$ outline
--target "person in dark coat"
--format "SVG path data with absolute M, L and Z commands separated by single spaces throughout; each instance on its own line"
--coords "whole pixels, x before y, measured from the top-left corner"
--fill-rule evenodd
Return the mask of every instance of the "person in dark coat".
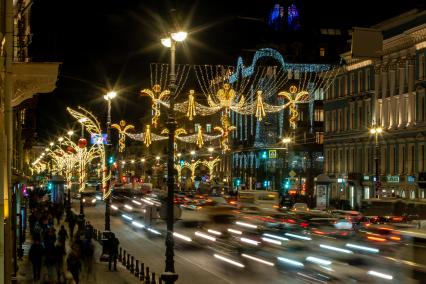
M 116 238 L 114 233 L 112 233 L 112 234 L 109 241 L 109 271 L 112 271 L 112 263 L 114 263 L 114 271 L 117 271 L 116 265 L 117 265 L 118 250 L 119 244 L 119 240 Z
M 70 239 L 73 239 L 74 229 L 74 228 L 76 224 L 76 222 L 75 215 L 71 213 L 69 216 L 68 221 L 70 233 Z
M 33 269 L 33 280 L 36 281 L 40 280 L 41 267 L 43 254 L 44 254 L 44 250 L 42 244 L 41 244 L 39 239 L 35 239 L 32 245 L 31 246 L 29 253 L 29 260 L 31 261 Z
M 67 238 L 68 240 L 68 234 L 64 226 L 65 225 L 61 225 L 61 227 L 58 233 L 58 239 L 65 247 L 65 242 Z
M 80 283 L 79 282 L 79 275 L 81 268 L 81 262 L 77 255 L 75 251 L 71 251 L 68 256 L 67 259 L 67 268 L 70 272 L 71 273 L 76 284 Z

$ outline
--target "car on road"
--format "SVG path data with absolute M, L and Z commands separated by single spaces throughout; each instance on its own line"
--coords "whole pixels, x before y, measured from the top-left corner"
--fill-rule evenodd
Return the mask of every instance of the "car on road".
M 305 203 L 295 203 L 292 207 L 291 211 L 300 211 L 304 212 L 305 211 L 309 211 L 308 205 Z

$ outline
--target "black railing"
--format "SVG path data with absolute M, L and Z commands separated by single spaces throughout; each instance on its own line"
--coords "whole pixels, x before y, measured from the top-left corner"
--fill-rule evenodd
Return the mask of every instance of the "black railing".
M 136 258 L 125 250 L 121 245 L 118 250 L 118 260 L 127 270 L 144 284 L 161 284 L 163 283 L 160 277 L 157 277 L 155 272 L 151 272 L 149 266 L 145 265 L 145 263 Z M 93 233 L 95 240 L 99 242 L 102 246 L 106 245 L 102 242 L 103 238 L 103 235 L 101 231 L 94 228 Z

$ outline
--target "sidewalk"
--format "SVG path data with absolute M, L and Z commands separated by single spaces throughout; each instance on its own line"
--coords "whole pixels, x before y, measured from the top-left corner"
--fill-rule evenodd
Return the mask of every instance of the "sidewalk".
M 80 275 L 80 283 L 84 284 L 89 283 L 121 284 L 142 283 L 134 276 L 119 262 L 117 262 L 117 272 L 112 272 L 108 271 L 108 263 L 99 261 L 102 250 L 101 246 L 97 241 L 93 240 L 93 243 L 95 247 L 94 258 L 94 262 L 91 276 L 86 273 L 84 264 L 82 265 L 82 269 Z M 45 265 L 42 265 L 41 276 L 41 280 L 37 282 L 33 282 L 32 266 L 28 258 L 28 254 L 32 242 L 30 234 L 27 229 L 26 241 L 23 245 L 24 251 L 24 255 L 22 260 L 18 260 L 18 264 L 19 268 L 17 278 L 17 283 L 21 284 L 38 283 L 46 283 L 42 280 L 47 278 L 47 269 Z M 70 244 L 68 239 L 66 244 L 67 254 L 70 250 Z M 61 224 L 65 225 L 66 229 L 68 227 L 62 218 Z M 55 224 L 57 230 L 61 227 Z M 72 279 L 70 283 L 75 283 Z

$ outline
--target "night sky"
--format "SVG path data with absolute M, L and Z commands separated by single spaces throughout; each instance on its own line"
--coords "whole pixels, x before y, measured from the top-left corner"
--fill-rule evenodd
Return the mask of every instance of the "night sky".
M 113 123 L 123 118 L 137 125 L 137 129 L 141 131 L 142 125 L 136 120 L 149 114 L 149 99 L 138 96 L 141 89 L 150 87 L 149 64 L 153 62 L 168 62 L 169 51 L 160 44 L 160 40 L 168 29 L 170 9 L 176 8 L 179 22 L 189 33 L 189 39 L 177 49 L 177 63 L 202 64 L 220 64 L 235 65 L 237 58 L 243 50 L 253 50 L 261 46 L 269 46 L 287 35 L 283 32 L 275 33 L 266 25 L 267 17 L 274 4 L 291 2 L 299 5 L 302 27 L 308 31 L 318 29 L 322 27 L 347 29 L 357 25 L 366 27 L 415 7 L 424 2 L 415 0 L 391 1 L 391 5 L 386 5 L 387 1 L 307 1 L 280 1 L 262 0 L 244 1 L 234 0 L 202 1 L 102 0 L 33 0 L 31 21 L 33 37 L 30 52 L 33 61 L 54 61 L 63 62 L 58 79 L 56 91 L 39 96 L 37 115 L 38 141 L 44 142 L 70 128 L 78 129 L 72 118 L 66 111 L 66 106 L 74 107 L 81 105 L 93 110 L 103 122 L 106 114 L 106 103 L 102 97 L 108 89 L 113 88 L 119 92 L 119 99 L 113 102 Z M 387 11 L 382 11 L 385 4 Z

